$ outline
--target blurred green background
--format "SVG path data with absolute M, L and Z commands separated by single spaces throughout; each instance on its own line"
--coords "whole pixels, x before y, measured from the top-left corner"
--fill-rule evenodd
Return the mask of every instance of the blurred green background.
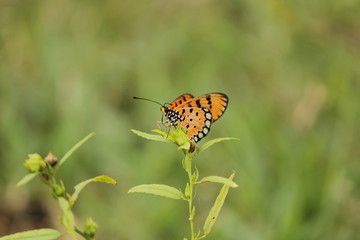
M 126 194 L 129 188 L 140 183 L 165 183 L 182 189 L 187 178 L 181 166 L 181 154 L 175 146 L 147 141 L 130 133 L 131 128 L 146 131 L 158 128 L 156 122 L 162 118 L 158 105 L 132 100 L 133 95 L 149 98 L 165 103 L 184 93 L 199 95 L 210 92 L 225 92 L 231 100 L 224 117 L 214 124 L 207 140 L 217 137 L 239 137 L 242 141 L 221 143 L 201 154 L 196 160 L 201 176 L 214 175 L 229 176 L 234 169 L 239 188 L 232 190 L 208 240 L 271 240 L 360 239 L 360 2 L 356 0 L 282 1 L 278 0 L 260 1 L 253 0 L 231 1 L 200 0 L 196 1 L 132 1 L 128 0 L 78 1 L 5 0 L 0 3 L 0 235 L 31 228 L 58 227 L 58 206 L 45 187 L 38 180 L 18 189 L 14 185 L 26 172 L 22 163 L 29 153 L 37 152 L 44 156 L 50 151 L 60 157 L 78 141 L 93 130 L 97 135 L 83 146 L 62 168 L 60 174 L 70 192 L 75 184 L 88 178 L 103 174 L 114 177 L 119 185 L 92 184 L 82 194 L 75 208 L 80 226 L 89 215 L 100 225 L 98 239 L 146 240 L 179 239 L 188 235 L 187 208 L 186 203 L 153 196 Z M 204 184 L 199 187 L 196 201 L 199 227 L 219 191 L 220 185 Z

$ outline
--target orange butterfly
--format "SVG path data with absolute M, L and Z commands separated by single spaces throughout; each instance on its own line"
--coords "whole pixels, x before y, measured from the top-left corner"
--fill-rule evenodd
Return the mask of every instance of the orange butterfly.
M 196 143 L 206 136 L 210 130 L 211 124 L 221 117 L 227 108 L 229 100 L 227 95 L 222 93 L 209 93 L 195 98 L 190 94 L 183 94 L 177 98 L 167 106 L 161 104 L 155 101 L 149 99 L 134 97 L 135 99 L 139 99 L 151 101 L 161 105 L 161 111 L 166 118 L 168 123 L 172 126 L 176 126 L 179 122 L 183 128 L 187 130 L 187 136 Z

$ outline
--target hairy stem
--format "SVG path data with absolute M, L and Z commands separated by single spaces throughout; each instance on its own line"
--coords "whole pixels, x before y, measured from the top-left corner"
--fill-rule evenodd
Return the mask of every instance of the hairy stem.
M 192 155 L 188 153 L 186 153 L 185 160 L 184 168 L 188 175 L 189 182 L 188 183 L 188 200 L 187 198 L 188 203 L 189 215 L 189 220 L 191 235 L 191 240 L 196 240 L 194 228 L 194 212 L 193 199 L 194 193 L 193 195 L 194 184 L 194 180 L 192 174 Z
M 189 197 L 188 201 L 189 209 L 189 220 L 191 232 L 191 240 L 194 240 L 195 233 L 194 232 L 194 225 L 193 204 L 193 183 L 192 179 L 191 168 L 188 172 L 189 180 Z

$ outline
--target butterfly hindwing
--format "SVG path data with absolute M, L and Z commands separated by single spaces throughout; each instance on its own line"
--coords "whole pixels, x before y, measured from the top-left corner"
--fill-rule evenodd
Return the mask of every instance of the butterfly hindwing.
M 183 107 L 185 111 L 183 115 L 183 119 L 180 123 L 183 128 L 187 130 L 187 134 L 189 138 L 194 140 L 196 142 L 200 141 L 201 139 L 207 135 L 210 130 L 211 123 L 212 117 L 210 110 L 203 108 Z
M 196 98 L 195 103 L 199 106 L 209 109 L 212 115 L 212 122 L 214 122 L 222 116 L 226 109 L 228 104 L 228 99 L 227 95 L 220 93 L 209 93 L 211 94 L 206 94 Z

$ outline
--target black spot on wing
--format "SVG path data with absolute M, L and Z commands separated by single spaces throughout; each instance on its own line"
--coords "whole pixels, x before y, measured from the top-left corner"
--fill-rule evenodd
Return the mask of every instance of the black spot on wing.
M 199 99 L 195 101 L 198 108 L 201 108 L 200 99 Z

